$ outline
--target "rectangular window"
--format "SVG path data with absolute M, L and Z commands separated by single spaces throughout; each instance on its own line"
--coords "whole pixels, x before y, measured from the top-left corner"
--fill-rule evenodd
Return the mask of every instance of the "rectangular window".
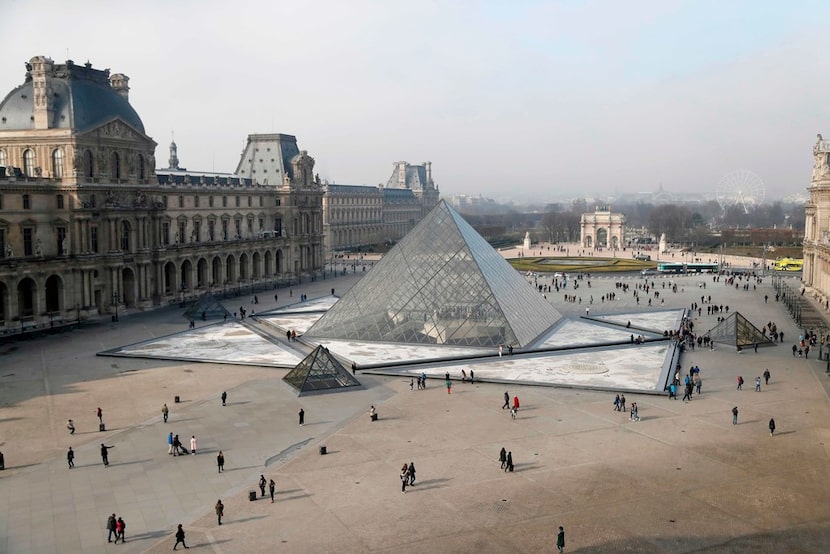
M 33 228 L 24 228 L 23 231 L 24 255 L 29 256 L 33 255 Z
M 222 207 L 227 207 L 227 198 L 228 197 L 224 196 L 222 198 Z
M 211 220 L 210 219 L 208 227 L 209 241 L 213 242 L 215 239 L 215 221 Z
M 0 229 L 0 258 L 5 258 L 6 256 L 5 230 L 6 229 Z
M 186 241 L 186 222 L 179 222 L 179 230 L 177 236 L 177 244 L 184 244 Z
M 214 198 L 213 196 L 209 196 L 209 207 L 214 207 Z
M 276 206 L 281 206 L 281 199 L 278 197 L 277 196 L 275 203 Z
M 91 252 L 95 253 L 99 253 L 98 236 L 98 226 L 90 226 L 90 248 Z
M 263 207 L 264 205 L 264 200 L 263 196 L 259 196 L 259 207 Z
M 252 197 L 250 196 L 249 195 L 247 199 L 248 201 L 248 207 L 252 207 Z
M 30 195 L 25 193 L 22 197 L 23 209 L 27 209 L 25 210 L 31 209 L 30 199 Z
M 247 222 L 247 229 L 249 236 L 252 235 L 253 231 L 253 219 L 248 219 Z
M 227 242 L 228 238 L 228 221 L 223 219 L 222 224 L 222 240 Z
M 241 225 L 241 221 L 236 219 L 235 224 L 236 234 L 235 239 L 239 241 L 242 237 Z
M 200 197 L 197 195 L 195 195 L 193 199 L 194 199 L 194 207 L 197 207 L 197 209 L 200 205 Z
M 200 242 L 201 232 L 201 222 L 199 221 L 194 221 L 194 242 L 198 243 Z
M 56 197 L 57 205 L 57 209 L 61 210 L 64 209 L 64 196 L 62 195 L 57 195 Z
M 240 196 L 237 196 L 236 195 L 235 200 L 236 207 L 240 207 L 241 203 L 241 199 Z
M 64 242 L 66 238 L 66 228 L 62 227 L 59 227 L 56 229 L 57 233 L 57 251 L 60 255 L 67 254 L 69 246 L 65 244 L 67 251 L 64 253 Z
M 281 236 L 282 232 L 282 219 L 280 218 L 275 218 L 274 229 L 275 233 L 276 232 L 277 236 Z
M 264 231 L 265 229 L 265 222 L 264 218 L 259 218 L 259 229 L 260 231 Z
M 179 204 L 179 208 L 184 208 L 184 197 L 183 195 L 179 195 L 178 200 Z
M 162 222 L 161 245 L 169 245 L 170 241 L 169 238 L 170 226 L 168 222 Z

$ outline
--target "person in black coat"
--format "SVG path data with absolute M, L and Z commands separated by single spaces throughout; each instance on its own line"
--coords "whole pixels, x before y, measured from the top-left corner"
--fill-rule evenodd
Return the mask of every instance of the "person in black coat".
M 513 470 L 513 466 L 512 451 L 507 453 L 507 457 L 505 469 L 505 472 L 509 471 L 512 472 Z
M 506 450 L 503 446 L 500 451 L 499 458 L 499 460 L 501 464 L 501 469 L 504 469 L 507 463 L 507 452 Z
M 190 548 L 185 544 L 185 533 L 183 529 L 182 524 L 178 524 L 177 530 L 175 534 L 176 542 L 174 546 L 173 550 L 177 550 L 177 547 L 180 542 L 186 549 Z

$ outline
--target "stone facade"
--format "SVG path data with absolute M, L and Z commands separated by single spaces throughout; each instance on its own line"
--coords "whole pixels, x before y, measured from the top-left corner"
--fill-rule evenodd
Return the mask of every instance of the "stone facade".
M 582 214 L 580 222 L 581 234 L 580 244 L 585 248 L 610 248 L 614 249 L 621 248 L 624 243 L 625 231 L 625 216 L 620 213 L 613 213 L 609 207 L 597 207 L 593 213 Z
M 385 186 L 357 186 L 334 184 L 325 184 L 324 207 L 324 225 L 327 249 L 332 252 L 385 242 L 398 241 L 412 229 L 439 201 L 439 191 L 432 178 L 431 162 L 415 165 L 404 162 L 395 162 L 392 175 Z
M 209 291 L 242 291 L 293 280 L 323 268 L 322 186 L 311 175 L 313 159 L 298 150 L 295 137 L 280 134 L 280 179 L 270 181 L 257 175 L 188 172 L 179 168 L 177 159 L 170 169 L 155 171 L 155 142 L 145 134 L 141 120 L 129 104 L 129 77 L 67 62 L 61 65 L 39 55 L 28 62 L 25 82 L 0 102 L 0 331 L 95 316 L 126 308 L 149 308 L 179 301 Z M 240 167 L 255 153 L 245 150 Z
M 806 218 L 805 223 L 805 232 L 803 244 L 804 256 L 804 262 L 802 279 L 805 285 L 812 288 L 821 295 L 826 298 L 830 297 L 830 141 L 823 140 L 823 136 L 819 135 L 813 149 L 814 163 L 810 185 L 807 189 L 810 197 L 805 209 Z

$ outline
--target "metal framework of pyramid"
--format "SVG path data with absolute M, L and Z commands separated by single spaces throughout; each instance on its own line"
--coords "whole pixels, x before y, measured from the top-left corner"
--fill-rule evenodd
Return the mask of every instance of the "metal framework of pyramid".
M 230 316 L 231 314 L 211 293 L 204 293 L 189 306 L 182 315 L 186 318 L 195 320 L 200 319 L 214 319 L 223 318 L 227 315 Z
M 282 379 L 298 390 L 300 395 L 317 392 L 323 392 L 337 390 L 349 387 L 361 386 L 360 382 L 345 369 L 339 361 L 331 355 L 327 348 L 320 345 L 305 358 Z
M 714 327 L 707 332 L 710 339 L 717 343 L 728 344 L 742 347 L 757 344 L 760 346 L 773 344 L 772 340 L 763 333 L 743 316 L 738 312 L 734 312 L 728 316 Z
M 525 348 L 563 317 L 539 293 L 450 206 L 442 201 L 320 319 L 307 331 L 306 337 L 415 344 L 438 344 L 460 346 L 494 347 L 504 343 Z

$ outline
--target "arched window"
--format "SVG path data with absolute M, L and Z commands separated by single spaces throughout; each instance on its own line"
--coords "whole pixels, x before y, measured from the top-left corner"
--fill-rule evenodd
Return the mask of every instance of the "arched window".
M 115 180 L 119 180 L 121 177 L 120 164 L 120 160 L 119 156 L 117 152 L 113 152 L 111 156 L 111 177 Z
M 62 149 L 58 148 L 52 151 L 52 177 L 56 179 L 63 178 L 64 174 L 64 154 Z
M 84 175 L 88 178 L 92 178 L 94 175 L 94 164 L 93 155 L 90 150 L 85 150 L 84 155 Z
M 144 155 L 139 154 L 138 159 L 138 169 L 139 179 L 143 181 L 146 177 L 145 168 L 145 160 L 143 156 Z
M 0 150 L 0 166 L 6 166 L 7 162 L 7 155 L 5 150 L 1 149 Z
M 24 172 L 26 176 L 31 177 L 35 176 L 35 160 L 34 151 L 30 149 L 26 149 L 23 154 Z

